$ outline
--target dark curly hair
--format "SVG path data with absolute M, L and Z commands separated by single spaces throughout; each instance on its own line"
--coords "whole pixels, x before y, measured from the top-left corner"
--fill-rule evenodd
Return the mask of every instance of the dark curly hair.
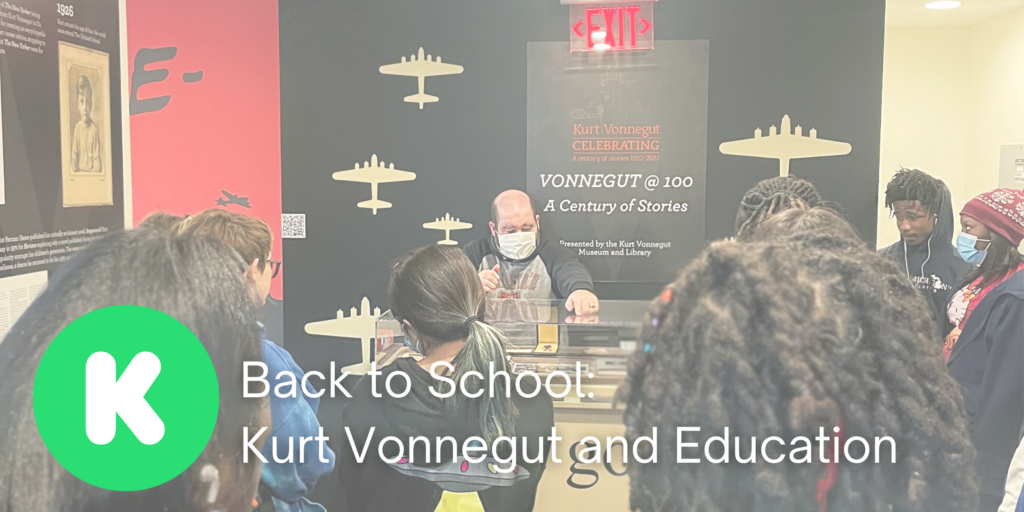
M 742 241 L 749 239 L 760 224 L 773 215 L 785 210 L 793 208 L 807 209 L 818 206 L 824 205 L 824 201 L 814 186 L 808 181 L 789 176 L 766 179 L 760 182 L 743 196 L 740 207 L 737 214 L 735 226 L 736 238 Z
M 775 435 L 789 442 L 797 436 L 814 437 L 823 426 L 831 437 L 831 426 L 843 423 L 845 439 L 892 437 L 896 447 L 896 464 L 889 463 L 893 453 L 883 444 L 879 464 L 840 461 L 833 486 L 823 500 L 829 511 L 959 511 L 976 509 L 977 493 L 973 467 L 975 452 L 969 440 L 963 403 L 958 387 L 945 368 L 927 306 L 894 264 L 853 241 L 818 234 L 782 241 L 753 243 L 719 242 L 706 249 L 649 308 L 619 398 L 627 403 L 624 419 L 630 444 L 659 428 L 658 463 L 629 465 L 632 511 L 818 511 L 818 483 L 829 472 L 816 453 L 812 463 L 750 464 L 676 464 L 676 426 L 702 427 L 685 440 L 702 446 L 728 426 L 733 439 L 743 439 L 743 454 L 751 436 L 761 441 Z M 857 458 L 865 453 L 853 442 L 850 456 Z
M 886 187 L 885 194 L 885 205 L 892 213 L 894 209 L 894 203 L 898 201 L 919 201 L 921 205 L 929 214 L 937 215 L 942 205 L 943 197 L 941 182 L 937 179 L 920 170 L 901 168 L 895 174 Z

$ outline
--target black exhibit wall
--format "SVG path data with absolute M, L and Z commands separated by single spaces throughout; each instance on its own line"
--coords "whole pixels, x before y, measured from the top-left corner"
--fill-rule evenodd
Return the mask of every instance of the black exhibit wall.
M 527 43 L 569 41 L 569 8 L 554 0 L 483 1 L 477 0 L 413 1 L 289 0 L 280 4 L 283 213 L 306 215 L 305 239 L 284 239 L 284 257 L 289 270 L 285 289 L 285 344 L 305 369 L 323 369 L 329 360 L 348 365 L 359 361 L 358 343 L 305 334 L 305 323 L 335 318 L 340 308 L 347 312 L 367 296 L 372 306 L 387 310 L 386 287 L 392 261 L 411 249 L 443 239 L 445 233 L 424 229 L 423 224 L 449 213 L 474 227 L 450 233 L 461 245 L 488 234 L 489 207 L 495 195 L 506 188 L 527 189 Z M 867 241 L 874 241 L 877 210 L 884 15 L 884 0 L 662 0 L 654 5 L 655 49 L 659 40 L 706 40 L 709 46 L 705 236 L 692 245 L 732 236 L 737 207 L 744 192 L 760 180 L 781 174 L 778 160 L 723 155 L 718 146 L 724 142 L 750 138 L 758 127 L 766 134 L 787 115 L 808 134 L 813 126 L 821 138 L 850 143 L 849 155 L 792 161 L 790 174 L 811 180 L 826 198 L 838 204 Z M 441 99 L 422 108 L 402 99 L 416 92 L 416 78 L 383 75 L 378 69 L 420 49 L 465 68 L 462 75 L 427 77 L 425 92 Z M 417 173 L 415 181 L 379 184 L 378 199 L 394 204 L 374 214 L 356 203 L 370 199 L 370 184 L 335 181 L 331 176 L 375 155 L 395 168 Z M 597 290 L 606 298 L 649 298 L 658 292 L 660 283 Z
M 119 0 L 93 0 L 75 5 L 39 0 L 8 0 L 0 2 L 0 207 L 0 341 L 46 285 L 52 272 L 79 250 L 109 231 L 125 227 L 124 179 L 122 161 Z
M 106 231 L 124 227 L 121 120 L 119 7 L 117 0 L 98 0 L 73 6 L 39 0 L 10 0 L 0 3 L 0 109 L 2 113 L 2 166 L 0 170 L 0 277 L 54 270 L 60 263 Z

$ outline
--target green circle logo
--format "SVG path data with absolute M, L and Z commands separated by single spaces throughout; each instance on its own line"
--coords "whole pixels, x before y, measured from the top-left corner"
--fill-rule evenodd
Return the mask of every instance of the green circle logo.
M 104 489 L 119 491 L 136 491 L 158 486 L 178 476 L 197 459 L 210 439 L 216 423 L 219 407 L 219 391 L 216 373 L 210 358 L 200 341 L 190 330 L 169 315 L 145 307 L 124 305 L 102 308 L 77 318 L 56 336 L 44 354 L 38 367 L 33 390 L 33 406 L 38 429 L 45 444 L 57 461 L 68 471 L 85 482 Z

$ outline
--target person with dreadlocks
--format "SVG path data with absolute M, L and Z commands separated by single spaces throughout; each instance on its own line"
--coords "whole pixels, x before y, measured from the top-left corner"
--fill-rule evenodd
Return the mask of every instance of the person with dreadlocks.
M 934 342 L 926 304 L 896 266 L 854 240 L 811 233 L 804 238 L 761 242 L 720 241 L 707 248 L 648 308 L 619 398 L 627 403 L 624 418 L 628 444 L 659 430 L 658 463 L 629 465 L 631 510 L 645 512 L 693 511 L 712 512 L 759 511 L 822 512 L 962 511 L 976 508 L 977 490 L 973 472 L 974 450 L 969 440 L 962 398 Z M 736 443 L 731 460 L 722 464 L 676 464 L 678 426 L 700 427 L 698 432 L 683 432 L 679 442 L 698 443 L 687 454 L 705 453 L 709 439 L 729 427 L 728 435 Z M 777 437 L 798 446 L 798 436 L 814 437 L 822 426 L 831 436 L 837 427 L 841 457 L 818 444 L 802 450 L 807 458 L 769 463 L 787 452 L 787 446 L 766 443 L 752 455 L 748 439 Z M 881 448 L 878 461 L 852 462 L 866 455 L 863 444 L 844 442 L 882 436 L 894 438 L 894 449 Z M 638 456 L 648 458 L 655 453 L 649 449 Z
M 750 241 L 771 241 L 789 238 L 798 238 L 813 237 L 817 235 L 827 234 L 843 240 L 842 246 L 846 246 L 848 242 L 853 242 L 860 247 L 866 247 L 855 227 L 833 210 L 823 207 L 815 207 L 807 209 L 790 209 L 773 216 L 760 225 L 752 236 Z
M 887 185 L 885 193 L 885 205 L 894 219 L 901 236 L 901 240 L 880 251 L 893 260 L 902 268 L 921 294 L 928 299 L 932 316 L 939 327 L 949 325 L 945 321 L 945 311 L 954 286 L 969 269 L 969 265 L 962 260 L 953 246 L 954 220 L 950 190 L 942 181 L 916 169 L 899 169 Z M 949 333 L 947 327 L 941 334 Z
M 751 238 L 759 225 L 773 215 L 792 208 L 806 209 L 824 205 L 824 201 L 814 186 L 810 182 L 789 176 L 772 178 L 761 181 L 744 195 L 735 222 L 737 239 L 743 241 Z
M 969 420 L 969 429 L 978 453 L 977 472 L 980 484 L 981 511 L 992 512 L 999 506 L 1012 455 L 1019 442 L 1024 418 L 1024 282 L 1024 259 L 1017 249 L 1024 237 L 1024 191 L 1002 188 L 986 192 L 968 201 L 961 213 L 962 230 L 957 239 L 957 249 L 965 261 L 978 266 L 964 277 L 949 304 L 947 312 L 950 323 L 955 326 L 946 339 L 949 371 L 960 384 Z

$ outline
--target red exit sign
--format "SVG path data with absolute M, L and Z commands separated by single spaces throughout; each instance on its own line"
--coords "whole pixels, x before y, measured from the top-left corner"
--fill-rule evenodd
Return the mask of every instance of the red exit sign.
M 570 9 L 570 52 L 591 51 L 615 51 L 653 49 L 654 41 L 653 1 L 616 4 L 571 4 Z

